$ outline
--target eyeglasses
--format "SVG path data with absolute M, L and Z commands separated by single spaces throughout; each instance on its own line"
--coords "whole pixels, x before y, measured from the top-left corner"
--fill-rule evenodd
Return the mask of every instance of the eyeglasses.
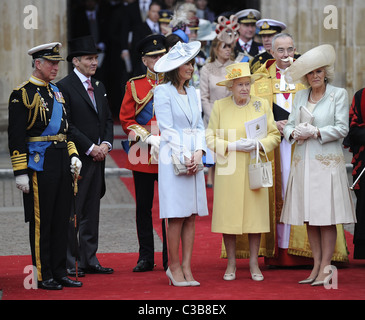
M 289 55 L 290 54 L 294 52 L 294 48 L 292 47 L 290 47 L 286 49 L 284 48 L 278 48 L 276 51 L 280 54 L 284 54 L 286 51 Z

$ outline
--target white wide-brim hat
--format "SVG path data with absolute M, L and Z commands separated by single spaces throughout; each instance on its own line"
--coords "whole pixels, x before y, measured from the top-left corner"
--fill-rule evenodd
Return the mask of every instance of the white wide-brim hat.
M 160 58 L 156 63 L 154 67 L 155 72 L 167 72 L 176 69 L 187 62 L 191 60 L 199 53 L 201 46 L 200 41 L 195 41 L 188 43 L 183 43 L 179 41 L 171 48 L 169 52 Z
M 335 50 L 333 46 L 328 44 L 324 44 L 316 47 L 306 52 L 297 59 L 284 73 L 286 82 L 292 84 L 300 82 L 305 83 L 304 79 L 305 75 L 312 71 L 322 67 L 333 66 L 336 58 L 336 54 Z

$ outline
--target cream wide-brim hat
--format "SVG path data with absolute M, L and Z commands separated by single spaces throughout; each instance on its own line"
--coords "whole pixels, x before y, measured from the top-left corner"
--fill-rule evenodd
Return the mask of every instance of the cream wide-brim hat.
M 249 77 L 251 79 L 251 83 L 252 83 L 256 80 L 266 75 L 262 74 L 251 74 L 248 62 L 239 62 L 241 63 L 236 63 L 226 66 L 226 77 L 225 75 L 226 80 L 221 81 L 215 84 L 218 86 L 224 86 L 230 81 L 236 79 L 245 77 Z
M 285 81 L 290 84 L 300 83 L 305 83 L 305 76 L 310 72 L 319 68 L 328 66 L 333 67 L 336 57 L 336 53 L 333 46 L 328 44 L 324 44 L 316 47 L 306 52 L 297 59 L 294 62 L 284 73 Z
M 201 46 L 200 41 L 195 41 L 188 43 L 183 43 L 179 41 L 171 48 L 169 52 L 160 58 L 156 63 L 154 67 L 155 72 L 167 72 L 176 69 L 187 62 L 191 60 L 199 53 Z

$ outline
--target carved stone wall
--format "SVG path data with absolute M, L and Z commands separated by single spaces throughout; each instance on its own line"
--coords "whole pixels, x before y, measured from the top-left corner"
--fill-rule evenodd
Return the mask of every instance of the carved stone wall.
M 61 53 L 65 58 L 67 54 L 67 0 L 0 0 L 0 75 L 0 151 L 6 149 L 7 144 L 6 140 L 8 99 L 12 89 L 29 78 L 32 72 L 31 61 L 31 57 L 26 53 L 29 49 L 40 44 L 57 41 L 61 42 L 63 45 Z M 56 82 L 67 74 L 67 62 L 60 62 L 60 68 Z
M 318 45 L 326 43 L 333 45 L 337 54 L 335 68 L 336 74 L 334 85 L 346 88 L 351 102 L 354 93 L 365 86 L 365 62 L 364 58 L 365 52 L 365 41 L 364 32 L 362 26 L 362 20 L 365 16 L 365 1 L 359 0 L 261 0 L 261 6 L 260 10 L 263 18 L 270 18 L 282 21 L 287 24 L 287 32 L 293 35 L 296 47 L 298 52 L 303 53 L 312 48 Z

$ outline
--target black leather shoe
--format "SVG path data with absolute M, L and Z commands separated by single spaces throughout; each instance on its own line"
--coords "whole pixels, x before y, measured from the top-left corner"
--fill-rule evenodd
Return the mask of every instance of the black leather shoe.
M 110 274 L 114 272 L 115 271 L 111 268 L 102 267 L 99 263 L 99 265 L 92 266 L 88 266 L 88 267 L 83 269 L 86 275 L 88 273 L 91 274 Z
M 76 277 L 76 268 L 68 268 L 67 271 L 68 276 L 75 277 Z M 80 277 L 85 277 L 85 274 L 83 270 L 79 268 L 78 269 L 77 276 Z
M 141 272 L 152 271 L 154 267 L 154 265 L 153 263 L 146 260 L 140 260 L 137 264 L 135 268 L 134 266 L 133 272 Z
M 38 281 L 38 288 L 48 290 L 60 290 L 64 287 L 59 283 L 57 282 L 53 279 L 48 279 L 50 280 Z
M 64 277 L 57 279 L 56 278 L 56 282 L 65 287 L 81 287 L 82 285 L 82 283 L 78 281 L 72 280 L 65 276 L 66 277 Z

